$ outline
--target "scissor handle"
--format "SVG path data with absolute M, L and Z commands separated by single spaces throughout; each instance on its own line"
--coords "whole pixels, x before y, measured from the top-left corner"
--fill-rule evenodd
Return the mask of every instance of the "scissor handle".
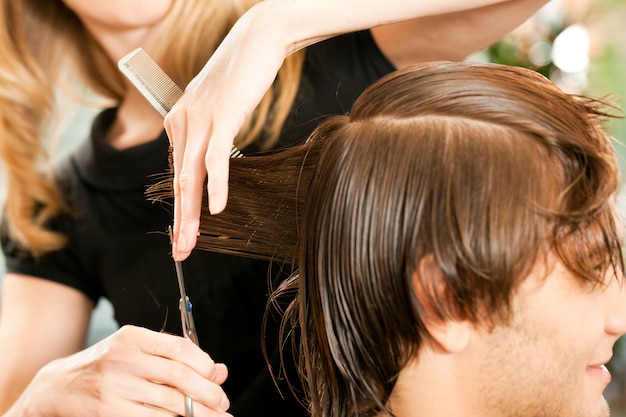
M 190 397 L 186 396 L 185 397 L 185 416 L 183 417 L 192 417 L 194 416 L 193 411 L 193 401 Z

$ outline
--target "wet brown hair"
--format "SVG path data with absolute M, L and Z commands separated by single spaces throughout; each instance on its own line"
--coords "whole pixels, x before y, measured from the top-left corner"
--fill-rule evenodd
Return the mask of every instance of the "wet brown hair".
M 423 323 L 428 314 L 440 320 L 461 319 L 490 325 L 507 322 L 511 299 L 520 283 L 536 263 L 554 253 L 584 285 L 599 285 L 607 268 L 622 268 L 620 226 L 612 200 L 618 188 L 618 170 L 612 139 L 602 128 L 603 119 L 610 117 L 608 103 L 566 93 L 532 70 L 492 64 L 438 62 L 414 66 L 394 73 L 375 83 L 360 96 L 348 116 L 333 116 L 318 127 L 306 144 L 275 155 L 231 160 L 229 205 L 219 216 L 202 215 L 199 247 L 297 263 L 299 270 L 275 295 L 295 290 L 297 294 L 286 311 L 283 336 L 293 333 L 308 404 L 313 416 L 374 416 L 381 412 L 393 415 L 385 406 L 400 371 L 417 352 L 428 334 Z M 442 272 L 439 278 L 419 274 L 421 261 L 430 257 Z

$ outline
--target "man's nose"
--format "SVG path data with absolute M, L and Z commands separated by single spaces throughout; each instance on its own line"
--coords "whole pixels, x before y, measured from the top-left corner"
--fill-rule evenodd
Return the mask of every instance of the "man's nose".
M 626 282 L 622 271 L 617 271 L 617 275 L 612 277 L 607 292 L 610 309 L 607 315 L 606 324 L 606 332 L 620 336 L 626 334 Z

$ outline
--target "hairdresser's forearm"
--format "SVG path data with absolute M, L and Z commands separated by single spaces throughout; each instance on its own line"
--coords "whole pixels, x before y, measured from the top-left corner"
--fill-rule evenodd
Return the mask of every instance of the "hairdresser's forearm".
M 0 417 L 40 417 L 49 416 L 48 410 L 35 410 L 36 407 L 32 407 L 28 405 L 28 400 L 21 398 L 17 402 L 12 405 L 12 407 L 3 414 Z
M 336 35 L 422 17 L 466 10 L 506 2 L 502 0 L 384 0 L 266 0 L 251 8 L 238 23 L 254 26 L 258 24 L 259 30 L 273 29 L 280 32 L 285 45 L 285 55 L 289 55 L 297 50 Z

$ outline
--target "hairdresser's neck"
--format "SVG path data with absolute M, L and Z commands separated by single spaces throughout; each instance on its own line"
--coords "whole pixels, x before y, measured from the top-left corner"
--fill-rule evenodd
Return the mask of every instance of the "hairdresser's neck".
M 418 358 L 406 365 L 400 373 L 396 384 L 389 399 L 389 407 L 396 417 L 468 417 L 485 416 L 477 404 L 477 398 L 471 390 L 477 384 L 470 382 L 473 372 L 463 364 L 459 363 L 459 359 L 444 353 L 422 348 Z
M 155 26 L 142 26 L 123 29 L 117 26 L 106 25 L 83 16 L 82 21 L 88 30 L 114 62 L 118 61 L 126 54 L 139 47 L 145 48 L 149 43 L 154 31 Z
M 160 115 L 133 86 L 128 86 L 127 93 L 120 104 L 116 118 L 106 134 L 107 142 L 112 146 L 118 149 L 124 149 L 139 145 L 154 140 L 163 131 L 163 119 Z
M 163 119 L 138 92 L 129 82 L 126 95 L 122 98 L 116 118 L 107 132 L 106 137 L 109 144 L 119 149 L 124 149 L 148 142 L 156 138 L 163 129 Z M 116 62 L 128 53 L 141 46 L 148 51 L 154 27 L 144 27 L 122 30 L 118 27 L 109 27 L 88 20 L 84 20 L 85 25 L 105 51 L 113 62 Z

